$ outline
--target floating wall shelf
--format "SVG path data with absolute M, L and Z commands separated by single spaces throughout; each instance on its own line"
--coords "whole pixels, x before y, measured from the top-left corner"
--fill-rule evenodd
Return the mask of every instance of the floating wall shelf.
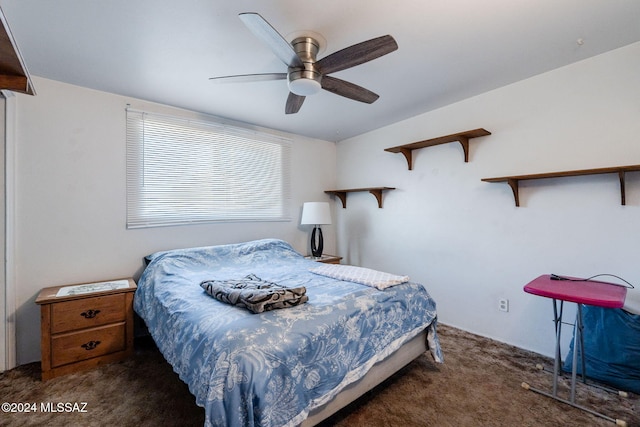
M 482 128 L 472 130 L 449 135 L 421 141 L 416 142 L 390 148 L 386 148 L 385 151 L 396 153 L 402 153 L 405 157 L 408 163 L 408 169 L 412 171 L 412 151 L 416 149 L 424 148 L 457 141 L 461 144 L 464 152 L 464 161 L 468 163 L 469 155 L 469 139 L 489 135 L 492 133 Z
M 13 91 L 23 93 L 30 95 L 35 95 L 31 79 L 28 73 L 21 55 L 13 38 L 7 22 L 4 15 L 0 9 L 0 89 Z
M 493 178 L 483 178 L 482 181 L 489 182 L 507 182 L 513 191 L 516 206 L 520 206 L 519 201 L 519 181 L 528 180 L 554 178 L 575 176 L 604 174 L 617 173 L 620 181 L 621 201 L 622 206 L 626 204 L 625 195 L 625 173 L 640 171 L 640 165 L 632 165 L 628 166 L 623 166 L 603 168 L 556 172 L 533 174 L 528 175 L 508 176 Z
M 346 208 L 346 201 L 347 193 L 354 192 L 368 192 L 372 194 L 376 197 L 378 203 L 378 207 L 382 209 L 382 192 L 388 190 L 393 190 L 396 188 L 388 187 L 373 187 L 371 188 L 345 189 L 341 190 L 328 190 L 324 192 L 328 194 L 332 194 L 336 196 L 341 200 L 343 208 Z

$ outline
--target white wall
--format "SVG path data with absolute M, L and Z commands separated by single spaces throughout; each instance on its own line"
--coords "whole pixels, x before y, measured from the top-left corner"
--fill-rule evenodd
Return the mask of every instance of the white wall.
M 584 276 L 605 272 L 621 275 L 640 287 L 640 275 L 636 270 L 636 242 L 640 229 L 640 173 L 627 174 L 627 206 L 621 206 L 616 175 L 522 182 L 520 208 L 516 208 L 508 185 L 480 182 L 485 177 L 634 164 L 640 164 L 640 43 L 635 44 L 342 142 L 336 148 L 333 143 L 294 137 L 293 210 L 310 200 L 333 200 L 324 194 L 324 189 L 390 186 L 398 188 L 384 194 L 384 208 L 378 210 L 374 196 L 366 193 L 349 193 L 347 209 L 335 208 L 337 225 L 325 227 L 325 252 L 339 254 L 351 263 L 408 275 L 427 286 L 438 303 L 439 321 L 549 355 L 553 353 L 550 301 L 523 293 L 522 286 L 537 275 L 551 272 Z M 41 287 L 140 275 L 143 255 L 162 249 L 243 241 L 266 237 L 284 238 L 302 252 L 307 252 L 309 230 L 296 223 L 233 223 L 132 230 L 125 229 L 125 104 L 138 109 L 192 114 L 163 106 L 34 77 L 37 97 L 18 95 L 15 176 L 15 254 L 15 279 L 18 364 L 39 360 L 39 308 L 33 303 Z M 486 128 L 494 134 L 471 141 L 470 163 L 464 163 L 461 148 L 455 143 L 414 151 L 414 171 L 409 171 L 402 155 L 385 152 L 384 148 L 479 127 Z M 498 312 L 497 300 L 504 297 L 510 300 L 510 312 Z
M 125 108 L 128 104 L 137 109 L 191 116 L 195 114 L 159 105 L 34 77 L 37 93 L 35 97 L 19 95 L 17 106 L 16 186 L 15 265 L 15 284 L 17 303 L 17 364 L 40 360 L 40 331 L 39 308 L 33 301 L 42 287 L 140 275 L 144 256 L 155 251 L 173 248 L 231 243 L 269 237 L 281 238 L 288 241 L 300 252 L 308 253 L 309 228 L 299 224 L 302 203 L 306 201 L 332 201 L 323 191 L 335 187 L 335 143 L 293 136 L 292 222 L 229 223 L 129 230 L 125 229 L 126 209 L 125 155 Z M 335 226 L 325 226 L 325 252 L 335 252 Z
M 524 293 L 522 287 L 538 275 L 552 273 L 583 276 L 612 272 L 640 286 L 637 245 L 640 234 L 640 173 L 627 173 L 627 206 L 621 206 L 617 174 L 522 182 L 520 192 L 521 207 L 517 208 L 507 183 L 483 183 L 480 178 L 625 165 L 640 164 L 640 43 L 634 44 L 339 143 L 338 148 L 338 188 L 389 186 L 398 189 L 385 193 L 383 210 L 376 207 L 374 197 L 366 193 L 349 194 L 346 209 L 338 208 L 338 251 L 348 262 L 395 273 L 409 274 L 413 280 L 424 283 L 437 301 L 439 321 L 548 355 L 553 355 L 552 301 Z M 481 127 L 491 131 L 492 135 L 470 141 L 470 162 L 465 164 L 460 144 L 454 143 L 414 151 L 414 171 L 409 171 L 403 155 L 384 152 L 385 148 Z M 498 310 L 498 298 L 509 298 L 510 310 L 507 314 Z

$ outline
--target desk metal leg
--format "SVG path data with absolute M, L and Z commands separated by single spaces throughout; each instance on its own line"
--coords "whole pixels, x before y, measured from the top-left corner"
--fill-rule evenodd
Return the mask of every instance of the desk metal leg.
M 618 426 L 626 427 L 627 425 L 626 421 L 609 417 L 603 414 L 597 412 L 585 407 L 574 403 L 550 394 L 544 391 L 531 387 L 528 383 L 524 382 L 521 385 L 524 389 L 529 390 L 569 405 L 576 408 L 584 411 L 601 418 L 614 423 Z
M 552 393 L 554 397 L 558 395 L 557 394 L 558 376 L 560 375 L 561 355 L 561 350 L 560 346 L 561 340 L 561 336 L 563 305 L 564 301 L 560 300 L 560 307 L 558 312 L 557 300 L 553 298 L 554 319 L 554 323 L 556 335 L 556 344 L 555 353 L 554 368 L 553 389 Z
M 584 331 L 584 326 L 582 318 L 582 304 L 578 304 L 578 311 L 580 320 L 579 322 L 580 342 L 579 340 L 580 345 L 581 363 L 581 370 L 583 383 L 585 384 L 587 383 L 586 368 L 585 363 L 584 340 L 584 336 L 583 329 Z
M 576 324 L 574 329 L 573 340 L 574 344 L 573 353 L 572 363 L 571 386 L 571 390 L 570 399 L 571 403 L 575 403 L 575 396 L 577 373 L 577 362 L 578 348 L 582 339 L 582 304 L 577 304 L 578 311 L 576 317 Z M 584 355 L 581 347 L 580 350 L 583 359 L 584 361 Z M 583 376 L 584 378 L 584 371 Z
M 573 336 L 574 346 L 572 359 L 571 390 L 570 401 L 557 397 L 558 378 L 561 374 L 561 347 L 560 349 L 562 323 L 563 305 L 564 301 L 560 300 L 559 310 L 558 311 L 557 300 L 553 298 L 554 319 L 556 338 L 556 343 L 554 367 L 553 378 L 553 388 L 552 395 L 546 392 L 532 387 L 524 381 L 521 385 L 523 388 L 554 399 L 614 423 L 619 426 L 627 426 L 626 421 L 612 418 L 575 403 L 577 372 L 577 355 L 579 350 L 581 355 L 582 375 L 583 380 L 586 384 L 585 362 L 583 336 L 582 309 L 582 304 L 577 304 L 577 308 L 576 321 Z
M 582 317 L 582 304 L 577 304 L 577 312 L 573 340 L 574 344 L 572 364 L 571 396 L 571 402 L 575 402 L 575 391 L 577 376 L 577 354 L 580 353 L 581 359 L 581 374 L 583 383 L 587 384 L 586 375 L 584 347 L 584 340 L 583 329 L 584 329 Z

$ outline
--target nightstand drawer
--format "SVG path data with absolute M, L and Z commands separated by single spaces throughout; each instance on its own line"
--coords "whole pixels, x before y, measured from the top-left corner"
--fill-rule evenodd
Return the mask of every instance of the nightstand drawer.
M 51 332 L 54 334 L 58 333 L 103 325 L 116 322 L 124 321 L 126 316 L 125 301 L 126 295 L 124 293 L 106 296 L 87 298 L 57 303 L 52 306 Z
M 126 335 L 125 322 L 115 324 L 86 330 L 79 332 L 63 334 L 53 337 L 51 341 L 51 366 L 55 367 L 120 351 L 125 350 L 126 346 Z

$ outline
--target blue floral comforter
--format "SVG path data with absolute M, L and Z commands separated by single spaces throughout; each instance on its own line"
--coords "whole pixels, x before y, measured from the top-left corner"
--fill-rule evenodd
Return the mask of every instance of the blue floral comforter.
M 375 363 L 385 358 L 420 331 L 429 328 L 429 345 L 436 362 L 442 359 L 435 328 L 436 314 L 435 303 L 422 285 L 408 282 L 382 291 L 360 284 L 336 280 L 308 272 L 318 264 L 305 259 L 286 242 L 273 238 L 246 243 L 158 252 L 147 257 L 148 264 L 139 281 L 134 301 L 134 309 L 144 320 L 160 351 L 196 397 L 196 402 L 206 410 L 205 426 L 293 426 L 302 422 L 311 410 L 331 400 L 341 389 L 364 376 Z M 234 280 L 248 274 L 288 287 L 306 287 L 309 301 L 299 306 L 255 314 L 245 309 L 223 303 L 206 294 L 200 286 L 204 280 Z

